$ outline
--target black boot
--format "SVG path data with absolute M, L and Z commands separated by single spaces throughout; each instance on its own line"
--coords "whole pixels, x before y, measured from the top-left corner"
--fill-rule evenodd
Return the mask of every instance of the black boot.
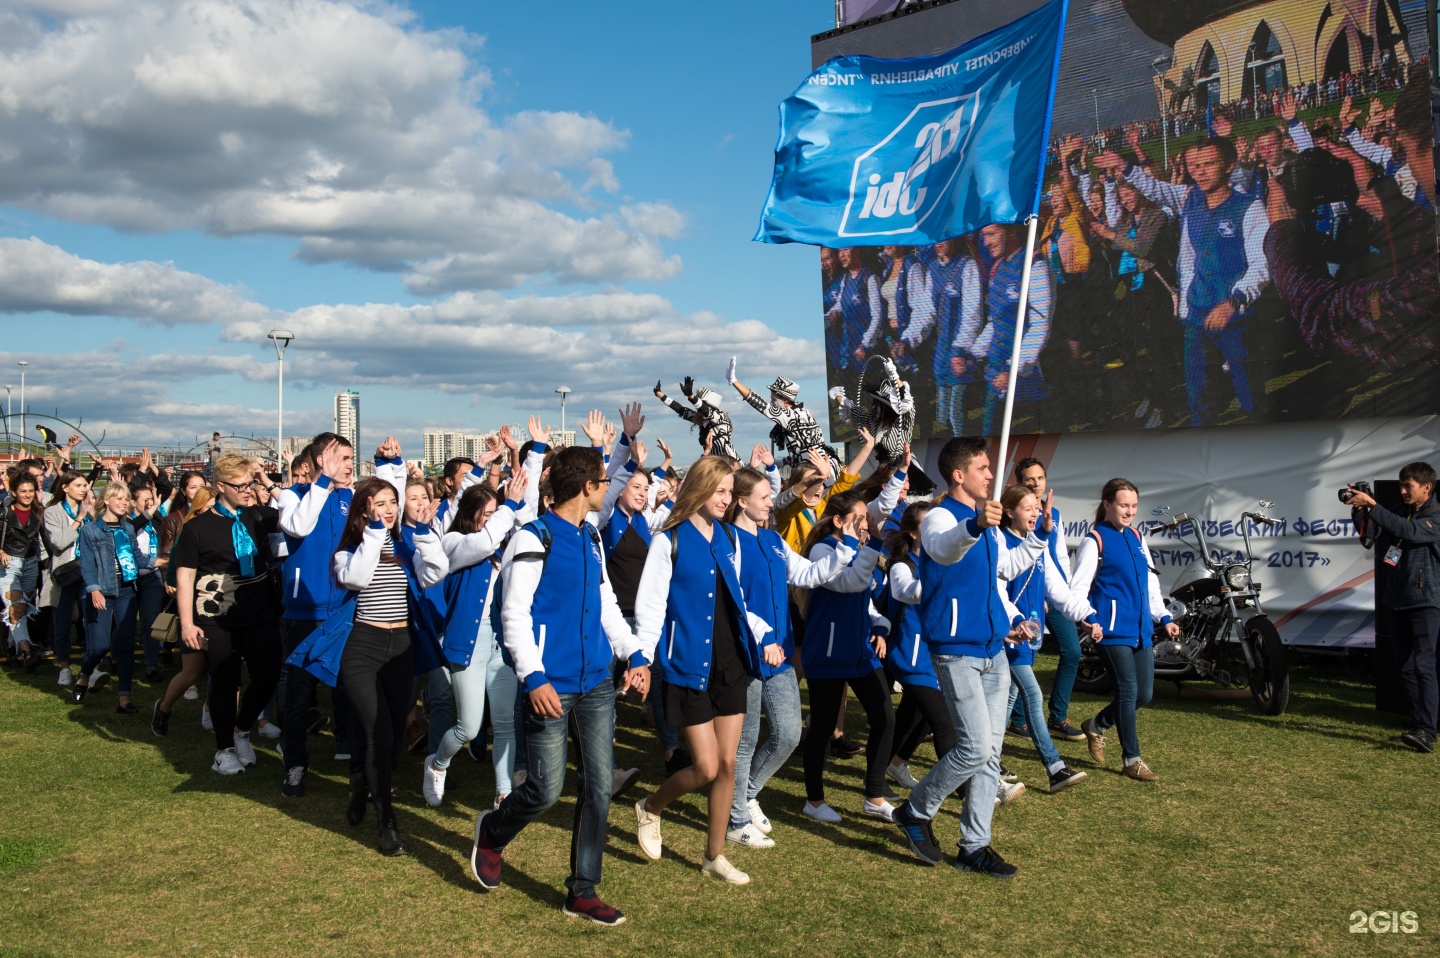
M 407 854 L 407 849 L 403 838 L 399 832 L 393 809 L 378 815 L 380 819 L 378 848 L 382 855 L 393 857 Z
M 370 800 L 370 794 L 365 779 L 361 777 L 351 777 L 348 803 L 346 810 L 347 821 L 353 826 L 358 826 L 363 823 Z

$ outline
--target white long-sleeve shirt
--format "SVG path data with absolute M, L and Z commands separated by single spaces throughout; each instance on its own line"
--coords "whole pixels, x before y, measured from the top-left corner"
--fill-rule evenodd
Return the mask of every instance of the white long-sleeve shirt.
M 389 529 L 371 524 L 366 527 L 361 541 L 354 551 L 337 551 L 332 560 L 332 570 L 337 582 L 349 590 L 360 591 L 369 586 L 379 565 Z M 416 550 L 413 570 L 418 584 L 423 590 L 443 580 L 450 568 L 439 536 L 431 530 L 414 536 Z

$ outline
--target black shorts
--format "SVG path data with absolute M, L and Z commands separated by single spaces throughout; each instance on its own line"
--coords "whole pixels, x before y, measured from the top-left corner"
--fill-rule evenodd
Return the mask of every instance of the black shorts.
M 691 689 L 667 682 L 665 690 L 666 720 L 677 727 L 685 727 L 704 724 L 719 716 L 745 714 L 747 705 L 749 676 L 743 675 L 730 686 L 712 682 L 709 689 L 703 691 Z

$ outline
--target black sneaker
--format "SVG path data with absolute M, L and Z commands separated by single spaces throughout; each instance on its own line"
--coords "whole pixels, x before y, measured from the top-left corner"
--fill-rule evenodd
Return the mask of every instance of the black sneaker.
M 132 702 L 121 705 L 116 704 L 115 711 L 118 714 L 125 714 L 129 715 L 138 714 L 139 710 L 138 707 Z
M 283 796 L 295 798 L 303 797 L 305 793 L 305 778 L 308 770 L 303 766 L 294 766 L 287 769 L 281 792 Z
M 156 700 L 152 712 L 151 730 L 157 737 L 164 737 L 168 736 L 169 724 L 171 713 L 165 712 L 161 710 L 161 700 Z
M 1432 753 L 1434 749 L 1434 737 L 1430 735 L 1424 729 L 1413 729 L 1398 736 L 1396 741 L 1421 753 Z
M 665 761 L 665 768 L 667 777 L 693 765 L 693 758 L 685 749 L 677 747 L 672 753 L 671 757 Z
M 620 911 L 606 904 L 593 894 L 579 897 L 572 894 L 567 896 L 562 912 L 567 916 L 581 918 L 602 926 L 611 927 L 623 924 L 626 919 Z
M 864 752 L 865 747 L 853 741 L 845 733 L 833 738 L 830 744 L 831 756 L 840 759 L 849 759 Z
M 1080 782 L 1087 778 L 1087 773 L 1074 771 L 1067 767 L 1063 767 L 1049 776 L 1049 789 L 1051 793 L 1055 793 Z
M 43 661 L 44 655 L 41 650 L 32 645 L 25 658 L 23 667 L 26 674 L 33 674 Z
M 1006 731 L 1008 734 L 1028 740 L 1030 737 L 1030 729 L 1028 723 L 1012 723 L 1007 726 Z
M 1018 872 L 1018 867 L 1007 862 L 988 845 L 976 851 L 968 853 L 962 849 L 958 852 L 954 867 L 961 870 L 980 872 L 991 877 L 1006 879 L 1013 878 Z
M 907 801 L 895 808 L 892 819 L 895 825 L 900 828 L 913 855 L 927 866 L 939 865 L 944 859 L 943 852 L 935 837 L 931 820 L 922 818 L 912 812 Z

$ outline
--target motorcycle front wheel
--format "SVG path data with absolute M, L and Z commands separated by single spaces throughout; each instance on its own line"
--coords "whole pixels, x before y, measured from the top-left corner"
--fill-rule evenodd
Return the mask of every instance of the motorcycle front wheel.
M 1246 623 L 1244 640 L 1254 665 L 1250 669 L 1250 689 L 1257 708 L 1264 714 L 1279 715 L 1285 711 L 1290 694 L 1290 684 L 1286 651 L 1278 631 L 1266 616 L 1256 616 Z
M 1074 684 L 1074 689 L 1088 694 L 1107 695 L 1114 691 L 1114 681 L 1103 657 L 1097 654 L 1083 654 L 1080 660 Z

